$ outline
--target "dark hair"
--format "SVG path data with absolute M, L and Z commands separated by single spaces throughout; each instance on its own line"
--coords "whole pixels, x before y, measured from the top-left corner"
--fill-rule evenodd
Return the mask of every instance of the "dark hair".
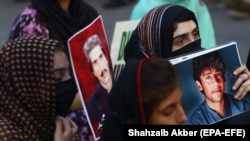
M 196 80 L 200 81 L 200 76 L 202 72 L 203 69 L 207 67 L 212 67 L 219 71 L 221 71 L 224 75 L 225 69 L 225 64 L 223 60 L 223 59 L 218 51 L 215 51 L 210 53 L 194 58 L 193 61 L 193 79 Z
M 162 101 L 162 99 L 166 98 L 179 84 L 177 73 L 175 69 L 171 63 L 167 60 L 162 58 L 157 58 L 159 59 L 155 59 L 147 61 L 143 64 L 142 68 L 143 70 L 141 74 L 141 83 L 143 102 L 146 119 L 147 120 L 152 112 L 153 108 Z

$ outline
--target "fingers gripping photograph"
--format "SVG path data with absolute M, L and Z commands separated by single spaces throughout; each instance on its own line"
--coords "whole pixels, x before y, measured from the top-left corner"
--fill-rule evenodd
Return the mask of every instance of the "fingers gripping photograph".
M 203 125 L 218 124 L 226 121 L 223 120 L 231 120 L 233 118 L 242 116 L 245 112 L 249 111 L 249 97 L 247 94 L 243 99 L 237 97 L 237 91 L 233 90 L 233 86 L 237 78 L 233 73 L 235 69 L 241 66 L 241 59 L 239 58 L 237 45 L 234 41 L 230 43 L 213 48 L 214 49 L 205 50 L 191 54 L 175 58 L 170 61 L 174 64 L 176 68 L 179 73 L 182 87 L 183 97 L 183 103 L 185 111 L 188 116 L 187 125 Z M 243 72 L 241 77 L 245 77 L 245 81 L 248 81 L 249 72 Z M 234 120 L 234 124 L 241 124 L 243 123 L 248 124 L 248 121 L 239 120 L 241 121 Z M 182 71 L 185 70 L 185 73 Z

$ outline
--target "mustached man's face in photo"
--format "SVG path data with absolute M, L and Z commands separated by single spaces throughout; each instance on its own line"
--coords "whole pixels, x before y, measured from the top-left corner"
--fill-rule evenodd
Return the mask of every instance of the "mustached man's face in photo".
M 187 45 L 200 38 L 199 34 L 199 30 L 196 24 L 193 20 L 188 20 L 190 21 L 181 22 L 176 24 L 177 29 L 174 31 L 173 36 L 173 41 L 172 52 L 178 50 Z
M 98 78 L 101 84 L 106 84 L 111 82 L 109 81 L 113 81 L 112 80 L 109 68 L 109 64 L 107 59 L 104 53 L 101 48 L 101 46 L 97 45 L 99 46 L 94 47 L 89 54 L 89 57 L 91 61 L 93 71 L 94 75 Z

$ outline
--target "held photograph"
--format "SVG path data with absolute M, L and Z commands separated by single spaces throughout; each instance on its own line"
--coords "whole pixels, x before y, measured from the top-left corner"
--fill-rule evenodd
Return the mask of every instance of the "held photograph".
M 230 43 L 219 46 L 215 48 L 201 51 L 190 54 L 183 56 L 170 60 L 177 70 L 178 71 L 183 95 L 183 106 L 188 118 L 187 125 L 204 125 L 213 124 L 220 121 L 234 116 L 249 110 L 250 108 L 250 103 L 249 96 L 242 100 L 237 100 L 233 97 L 236 92 L 232 88 L 233 85 L 237 78 L 233 75 L 233 71 L 241 65 L 241 59 L 239 55 L 237 46 L 236 42 L 230 42 Z
M 70 53 L 70 59 L 73 65 L 73 72 L 75 77 L 77 81 L 78 89 L 80 93 L 84 110 L 73 118 L 81 120 L 82 115 L 86 115 L 87 120 L 96 141 L 100 136 L 100 130 L 102 119 L 108 108 L 108 101 L 109 93 L 112 87 L 113 83 L 113 76 L 112 63 L 107 39 L 103 24 L 102 17 L 100 16 L 90 24 L 90 25 L 78 32 L 69 39 L 68 42 Z M 85 130 L 81 129 L 81 125 L 79 130 Z M 83 132 L 79 134 L 84 134 Z M 81 123 L 81 121 L 78 122 Z

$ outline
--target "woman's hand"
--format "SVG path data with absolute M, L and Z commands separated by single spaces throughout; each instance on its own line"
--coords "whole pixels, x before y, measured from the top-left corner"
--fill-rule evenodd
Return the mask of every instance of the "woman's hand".
M 74 99 L 69 109 L 69 111 L 76 111 L 83 108 L 82 102 L 81 101 L 80 94 L 78 91 L 77 94 L 76 94 Z
M 234 84 L 232 88 L 233 90 L 237 90 L 236 95 L 233 97 L 240 100 L 245 97 L 245 96 L 250 90 L 250 73 L 248 69 L 245 65 L 242 65 L 242 66 L 236 69 L 233 73 L 235 76 L 238 76 L 238 78 Z
M 78 128 L 76 124 L 71 120 L 67 118 L 65 118 L 61 116 L 57 116 L 55 120 L 56 128 L 54 135 L 54 141 L 75 141 L 75 136 L 77 132 Z

